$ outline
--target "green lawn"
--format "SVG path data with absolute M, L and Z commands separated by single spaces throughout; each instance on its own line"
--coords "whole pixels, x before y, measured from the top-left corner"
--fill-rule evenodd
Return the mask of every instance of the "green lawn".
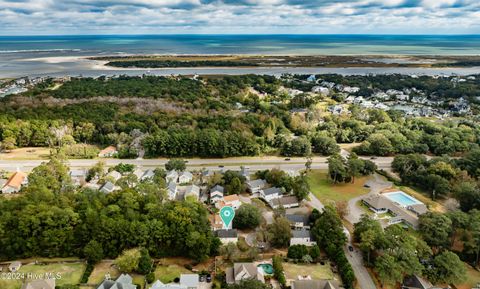
M 190 271 L 185 268 L 178 265 L 173 264 L 167 266 L 163 265 L 158 265 L 155 271 L 155 279 L 157 279 L 164 283 L 168 283 L 173 282 L 173 281 L 176 277 L 180 277 L 180 274 L 187 273 L 191 273 Z
M 370 191 L 363 186 L 368 179 L 368 177 L 362 177 L 356 179 L 355 183 L 341 184 L 334 184 L 328 179 L 327 175 L 327 171 L 323 170 L 312 170 L 308 176 L 308 181 L 312 192 L 321 202 L 325 203 L 329 201 L 347 201 L 355 197 L 366 194 Z
M 480 272 L 474 269 L 474 268 L 467 264 L 465 264 L 465 265 L 467 269 L 467 279 L 464 283 L 460 284 L 455 284 L 458 289 L 469 289 L 480 283 Z
M 312 279 L 333 279 L 336 277 L 332 271 L 328 262 L 324 265 L 316 264 L 296 264 L 284 262 L 283 265 L 285 275 L 287 279 L 296 280 L 300 276 L 310 275 Z
M 56 285 L 78 284 L 83 273 L 86 265 L 83 263 L 70 263 L 66 264 L 59 264 L 37 265 L 33 264 L 25 265 L 20 268 L 19 273 L 30 273 L 39 276 L 42 274 L 49 273 L 53 274 L 60 273 L 61 278 L 56 280 Z M 5 289 L 21 289 L 22 280 L 0 280 L 0 288 Z

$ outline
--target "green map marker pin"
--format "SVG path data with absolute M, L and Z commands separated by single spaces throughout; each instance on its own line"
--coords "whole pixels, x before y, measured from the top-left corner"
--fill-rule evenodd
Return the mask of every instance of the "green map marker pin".
M 235 215 L 235 212 L 233 208 L 229 206 L 225 206 L 221 208 L 220 212 L 220 216 L 224 224 L 224 228 L 227 229 L 232 228 L 230 227 Z

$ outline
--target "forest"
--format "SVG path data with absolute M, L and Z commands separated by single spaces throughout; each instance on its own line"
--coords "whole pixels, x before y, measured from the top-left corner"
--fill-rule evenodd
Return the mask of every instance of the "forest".
M 19 147 L 55 146 L 59 144 L 88 144 L 100 146 L 117 145 L 123 157 L 135 157 L 142 149 L 147 157 L 193 157 L 219 157 L 279 154 L 286 156 L 331 155 L 337 152 L 339 143 L 361 143 L 354 151 L 359 155 L 389 156 L 414 153 L 457 156 L 478 148 L 480 136 L 476 115 L 438 120 L 406 116 L 395 110 L 365 109 L 353 104 L 349 107 L 347 116 L 326 114 L 321 103 L 331 103 L 335 95 L 325 96 L 309 92 L 314 84 L 305 80 L 307 76 L 285 76 L 281 77 L 253 75 L 190 78 L 153 76 L 134 77 L 128 76 L 89 78 L 76 78 L 60 83 L 52 78 L 20 95 L 9 96 L 0 100 L 0 143 L 3 151 Z M 467 97 L 479 94 L 479 80 L 473 80 L 463 83 L 454 83 L 451 78 L 435 78 L 430 77 L 408 78 L 398 75 L 358 76 L 322 75 L 317 77 L 344 85 L 356 85 L 361 89 L 354 95 L 360 95 L 376 89 L 399 89 L 416 87 L 430 93 L 429 97 L 448 101 L 460 96 Z M 289 89 L 300 89 L 301 93 L 294 96 L 289 94 Z

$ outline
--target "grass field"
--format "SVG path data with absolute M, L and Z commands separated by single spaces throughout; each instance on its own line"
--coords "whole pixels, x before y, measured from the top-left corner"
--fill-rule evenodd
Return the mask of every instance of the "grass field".
M 347 201 L 355 197 L 365 194 L 367 194 L 369 190 L 363 186 L 369 177 L 362 177 L 356 179 L 355 183 L 341 184 L 334 184 L 328 179 L 327 175 L 327 171 L 323 170 L 312 170 L 308 176 L 308 181 L 312 192 L 321 202 L 325 203 L 329 201 Z
M 190 271 L 185 268 L 178 265 L 171 264 L 173 265 L 158 265 L 155 271 L 155 279 L 157 279 L 164 283 L 168 283 L 173 282 L 173 281 L 176 277 L 180 277 L 180 274 L 187 273 L 191 273 Z
M 86 266 L 84 263 L 67 263 L 65 264 L 57 264 L 39 265 L 31 264 L 25 265 L 20 268 L 19 273 L 32 274 L 37 276 L 41 276 L 46 273 L 56 274 L 60 274 L 61 278 L 56 280 L 56 286 L 70 284 L 74 285 L 79 283 Z M 0 280 L 0 288 L 5 289 L 20 289 L 22 285 L 22 280 Z
M 465 264 L 465 265 L 467 269 L 467 279 L 465 283 L 459 284 L 455 284 L 457 288 L 458 289 L 469 289 L 474 287 L 475 285 L 480 284 L 480 272 L 476 270 L 467 264 Z
M 316 264 L 296 264 L 283 262 L 283 266 L 285 273 L 286 279 L 295 280 L 300 276 L 310 275 L 312 279 L 334 279 L 335 276 L 330 267 L 329 262 L 324 265 Z
M 101 261 L 100 263 L 96 264 L 94 269 L 91 274 L 88 280 L 88 284 L 99 284 L 104 280 L 107 273 L 110 274 L 111 279 L 116 279 L 120 274 L 120 272 L 113 266 L 113 262 L 109 261 Z
M 20 148 L 9 151 L 11 152 L 5 153 L 0 153 L 0 160 L 41 160 L 48 159 L 48 158 L 50 154 L 50 149 L 48 148 L 34 147 L 36 148 L 28 147 L 26 148 Z

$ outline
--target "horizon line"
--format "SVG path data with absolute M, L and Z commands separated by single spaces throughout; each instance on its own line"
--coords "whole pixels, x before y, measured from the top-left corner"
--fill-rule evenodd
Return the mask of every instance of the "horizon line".
M 3 35 L 0 34 L 0 37 L 53 37 L 76 36 L 480 36 L 480 33 L 476 34 L 466 33 L 457 33 L 435 34 L 415 34 L 393 33 L 166 33 L 162 34 L 150 33 L 144 33 L 134 34 L 128 33 L 124 34 L 114 33 L 107 33 L 105 34 L 33 34 L 11 35 L 7 34 Z

